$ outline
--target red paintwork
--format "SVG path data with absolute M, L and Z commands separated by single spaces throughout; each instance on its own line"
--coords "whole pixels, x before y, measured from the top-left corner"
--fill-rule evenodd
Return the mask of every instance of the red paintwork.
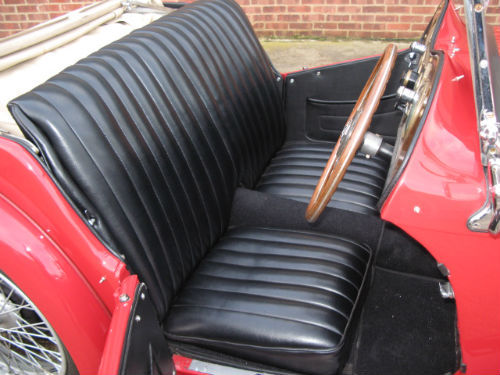
M 38 307 L 49 321 L 71 354 L 81 374 L 95 373 L 100 357 L 110 318 L 109 312 L 96 295 L 77 268 L 67 257 L 60 247 L 38 226 L 29 217 L 10 201 L 0 194 L 0 216 L 2 224 L 0 228 L 0 255 L 2 271 L 22 289 Z
M 497 47 L 500 54 L 500 26 L 498 26 L 494 28 L 494 32 L 497 44 Z
M 405 170 L 393 191 L 382 208 L 382 218 L 395 224 L 416 239 L 440 262 L 445 264 L 450 271 L 450 279 L 455 293 L 463 363 L 467 366 L 467 374 L 500 374 L 500 252 L 500 239 L 486 233 L 475 233 L 468 230 L 466 224 L 469 217 L 482 206 L 486 198 L 486 183 L 481 163 L 466 33 L 464 26 L 450 4 L 434 48 L 445 52 L 442 74 L 424 127 Z M 456 76 L 464 75 L 463 79 L 452 81 Z M 454 55 L 450 54 L 454 48 L 460 48 Z M 456 39 L 455 44 L 451 43 L 453 35 Z M 420 211 L 416 212 L 415 207 L 419 207 Z
M 208 374 L 191 370 L 189 368 L 192 362 L 192 359 L 182 356 L 174 354 L 173 357 L 174 364 L 176 372 L 177 375 L 208 375 Z
M 139 284 L 136 274 L 126 278 L 123 282 L 118 293 L 115 296 L 115 308 L 113 314 L 100 365 L 98 375 L 118 375 L 122 357 L 123 347 L 125 340 L 131 311 L 135 298 L 136 290 Z M 130 299 L 125 302 L 120 302 L 119 297 L 126 294 Z
M 1 269 L 33 300 L 57 331 L 82 374 L 97 372 L 111 316 L 115 303 L 113 295 L 128 272 L 122 262 L 112 255 L 92 233 L 62 195 L 49 176 L 36 159 L 20 145 L 0 136 L 0 178 L 1 204 L 0 216 L 1 228 Z M 32 252 L 26 252 L 28 245 Z

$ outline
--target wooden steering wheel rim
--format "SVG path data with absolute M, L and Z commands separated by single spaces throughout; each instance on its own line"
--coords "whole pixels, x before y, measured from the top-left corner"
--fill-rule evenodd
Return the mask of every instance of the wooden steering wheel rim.
M 319 216 L 323 212 L 344 176 L 358 149 L 361 145 L 365 134 L 369 127 L 374 114 L 379 104 L 381 98 L 386 87 L 396 60 L 397 50 L 395 44 L 389 44 L 375 66 L 356 103 L 336 144 L 320 178 L 307 208 L 305 216 L 308 222 L 312 223 L 316 221 Z

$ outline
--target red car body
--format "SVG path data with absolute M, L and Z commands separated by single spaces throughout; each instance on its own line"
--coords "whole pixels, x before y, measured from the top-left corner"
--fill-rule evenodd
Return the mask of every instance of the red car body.
M 450 3 L 435 43 L 435 50 L 443 50 L 442 72 L 421 133 L 406 167 L 381 210 L 381 217 L 399 227 L 419 242 L 441 263 L 445 264 L 455 293 L 462 360 L 468 374 L 500 374 L 500 257 L 498 237 L 488 233 L 471 232 L 465 222 L 486 201 L 487 187 L 481 161 L 466 31 L 462 21 Z M 77 214 L 40 163 L 22 145 L 0 136 L 0 255 L 3 270 L 33 301 L 52 324 L 65 344 L 81 374 L 117 374 L 134 294 L 138 283 L 137 277 L 129 273 L 124 263 L 115 257 L 90 230 Z M 192 374 L 183 358 L 176 357 L 177 373 L 183 375 Z M 120 299 L 121 295 L 131 296 L 126 302 Z

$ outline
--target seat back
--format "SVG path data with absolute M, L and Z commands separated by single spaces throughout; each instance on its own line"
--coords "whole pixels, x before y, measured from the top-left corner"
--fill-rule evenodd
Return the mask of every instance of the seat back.
M 165 314 L 174 295 L 207 251 L 226 229 L 235 188 L 240 184 L 253 185 L 284 138 L 284 128 L 279 85 L 269 60 L 261 47 L 240 7 L 233 0 L 208 0 L 189 5 L 106 47 L 66 69 L 45 83 L 11 102 L 9 108 L 26 135 L 40 148 L 43 157 L 59 184 L 106 242 L 125 257 L 127 263 L 148 286 L 161 317 Z

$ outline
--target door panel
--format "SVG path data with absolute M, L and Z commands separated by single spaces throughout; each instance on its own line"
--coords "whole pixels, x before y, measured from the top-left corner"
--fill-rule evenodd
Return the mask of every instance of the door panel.
M 302 141 L 306 139 L 316 141 L 324 141 L 335 142 L 343 128 L 345 123 L 373 68 L 378 60 L 378 57 L 373 57 L 292 73 L 286 76 L 285 87 L 285 113 L 287 124 L 287 141 Z M 404 60 L 407 50 L 399 53 L 396 63 L 382 100 L 376 113 L 370 130 L 383 136 L 387 142 L 394 143 L 400 118 L 402 114 L 394 109 L 396 91 L 399 85 L 401 76 L 408 66 Z
M 316 100 L 313 98 L 307 98 L 306 115 L 306 136 L 311 139 L 320 140 L 337 140 L 351 112 L 355 102 L 351 101 L 334 101 Z M 395 133 L 394 124 L 398 124 L 401 117 L 401 112 L 394 109 L 396 99 L 394 95 L 387 95 L 381 99 L 379 107 L 374 116 L 370 127 L 370 131 L 384 136 L 385 140 L 392 143 L 395 141 Z

